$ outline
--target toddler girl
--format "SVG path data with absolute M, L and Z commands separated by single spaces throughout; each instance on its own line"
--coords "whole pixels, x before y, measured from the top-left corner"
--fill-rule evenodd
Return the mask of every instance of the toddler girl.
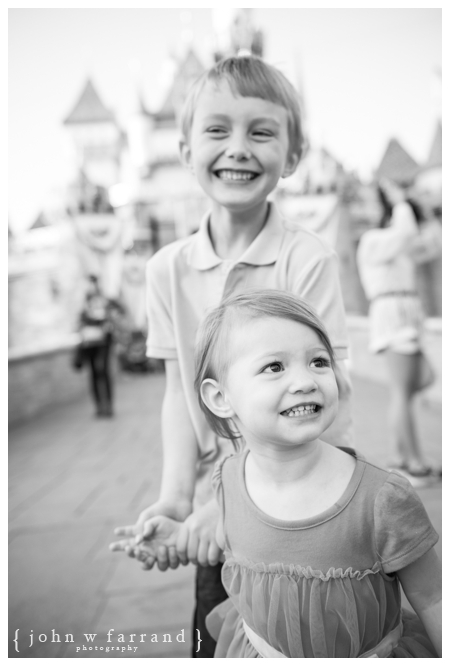
M 352 451 L 332 447 L 319 439 L 337 414 L 338 392 L 335 378 L 333 350 L 322 322 L 302 299 L 277 290 L 257 290 L 228 298 L 205 318 L 199 334 L 196 383 L 201 405 L 216 434 L 233 439 L 241 450 L 218 464 L 213 481 L 222 514 L 216 537 L 226 556 L 221 578 L 230 597 L 208 616 L 207 627 L 217 642 L 215 658 L 274 658 L 435 657 L 440 655 L 441 629 L 440 564 L 433 548 L 438 538 L 420 500 L 407 480 L 397 473 L 385 471 Z M 143 535 L 184 552 L 189 536 L 182 524 L 160 516 L 147 522 Z M 401 588 L 418 615 L 401 609 Z

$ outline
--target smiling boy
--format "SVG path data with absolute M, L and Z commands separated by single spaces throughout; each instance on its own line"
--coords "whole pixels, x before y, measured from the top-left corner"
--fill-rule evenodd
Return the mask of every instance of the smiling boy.
M 197 328 L 206 311 L 218 305 L 224 297 L 255 287 L 284 290 L 300 295 L 312 305 L 328 326 L 335 354 L 340 397 L 340 413 L 325 439 L 336 445 L 348 445 L 350 437 L 349 382 L 343 361 L 347 356 L 347 340 L 336 253 L 316 235 L 282 220 L 274 205 L 266 200 L 281 178 L 293 174 L 301 156 L 303 140 L 298 100 L 294 88 L 280 72 L 257 57 L 230 57 L 215 65 L 193 85 L 185 105 L 182 121 L 181 157 L 211 200 L 211 211 L 204 217 L 196 234 L 163 247 L 147 264 L 147 296 L 149 323 L 148 356 L 165 359 L 166 387 L 162 410 L 162 430 L 164 461 L 159 501 L 141 513 L 136 526 L 118 529 L 115 533 L 130 536 L 138 532 L 145 520 L 160 514 L 186 522 L 186 555 L 204 565 L 197 570 L 197 606 L 194 627 L 202 632 L 201 652 L 192 656 L 213 657 L 214 643 L 207 633 L 203 619 L 212 608 L 226 597 L 220 579 L 219 549 L 214 538 L 217 510 L 212 494 L 210 480 L 215 463 L 232 449 L 229 441 L 215 436 L 199 406 L 194 388 L 194 348 Z M 170 552 L 159 557 L 160 569 L 178 565 L 177 556 Z M 115 549 L 124 548 L 131 555 L 131 547 L 123 540 Z

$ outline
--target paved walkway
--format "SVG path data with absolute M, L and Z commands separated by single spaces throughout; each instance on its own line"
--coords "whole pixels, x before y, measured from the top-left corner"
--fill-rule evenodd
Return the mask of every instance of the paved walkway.
M 144 572 L 134 560 L 108 550 L 115 526 L 133 522 L 140 510 L 157 498 L 161 465 L 161 450 L 159 416 L 165 376 L 158 374 L 143 376 L 123 375 L 117 385 L 117 417 L 111 421 L 94 419 L 88 398 L 48 413 L 15 428 L 10 434 L 10 550 L 9 583 L 10 604 L 9 657 L 55 658 L 108 657 L 189 657 L 194 567 L 190 566 L 163 573 L 158 571 Z M 385 411 L 388 400 L 383 386 L 355 379 L 355 429 L 358 448 L 367 456 L 383 464 L 387 451 Z M 421 436 L 433 461 L 440 461 L 440 413 L 418 405 L 417 412 Z M 441 487 L 419 491 L 435 526 L 441 533 Z M 17 653 L 13 640 L 18 629 Z M 84 634 L 96 635 L 90 641 Z

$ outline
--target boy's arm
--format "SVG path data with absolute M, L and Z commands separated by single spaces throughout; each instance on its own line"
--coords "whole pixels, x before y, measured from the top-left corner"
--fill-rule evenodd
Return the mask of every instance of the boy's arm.
M 115 532 L 116 536 L 124 536 L 129 538 L 112 544 L 113 550 L 125 550 L 130 556 L 134 557 L 134 536 L 141 531 L 144 523 L 151 518 L 160 514 L 182 522 L 192 511 L 192 503 L 195 487 L 198 452 L 197 442 L 188 411 L 183 389 L 178 361 L 172 359 L 165 361 L 166 373 L 166 386 L 162 409 L 162 426 L 163 466 L 160 496 L 158 501 L 140 513 L 135 525 L 116 528 Z
M 178 360 L 173 359 L 165 361 L 166 375 L 166 387 L 162 410 L 162 418 L 163 465 L 160 495 L 160 501 L 175 505 L 177 514 L 170 517 L 183 520 L 192 512 L 192 504 L 195 488 L 198 457 L 198 448 L 196 436 L 193 428 L 185 397 Z
M 422 622 L 432 643 L 439 657 L 442 657 L 442 584 L 441 565 L 435 550 L 432 549 L 416 561 L 397 572 L 403 589 L 408 600 Z

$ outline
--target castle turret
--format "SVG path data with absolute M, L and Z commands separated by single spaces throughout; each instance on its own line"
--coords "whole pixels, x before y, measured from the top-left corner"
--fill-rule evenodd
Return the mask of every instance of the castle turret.
M 143 92 L 140 66 L 137 61 L 131 61 L 130 68 L 134 85 L 132 107 L 127 122 L 127 133 L 128 147 L 132 168 L 137 176 L 145 176 L 150 156 L 149 142 L 154 123 L 151 113 L 148 111 Z
M 263 56 L 263 35 L 262 31 L 256 28 L 253 22 L 252 9 L 228 9 L 226 10 L 218 9 L 213 10 L 216 34 L 217 47 L 214 56 L 217 61 L 226 56 L 242 54 L 240 55 L 251 54 L 261 57 Z
M 83 170 L 90 181 L 97 185 L 108 187 L 116 183 L 119 179 L 119 164 L 122 136 L 113 114 L 104 105 L 91 81 L 88 79 L 81 94 L 72 110 L 64 121 L 74 140 L 78 168 Z

